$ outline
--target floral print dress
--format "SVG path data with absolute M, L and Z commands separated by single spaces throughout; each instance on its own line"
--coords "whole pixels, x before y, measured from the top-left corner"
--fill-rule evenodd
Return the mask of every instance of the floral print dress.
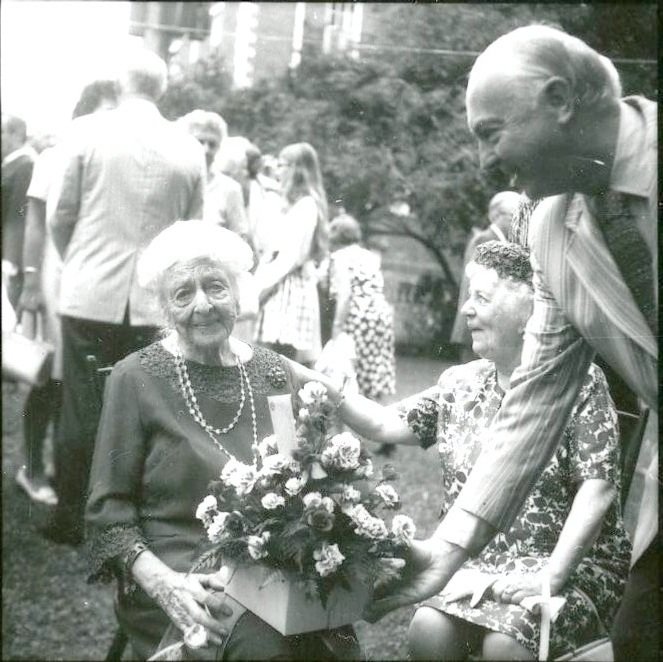
M 476 558 L 470 559 L 463 567 L 497 575 L 508 573 L 535 573 L 545 566 L 556 544 L 580 483 L 590 479 L 603 479 L 613 484 L 619 494 L 620 481 L 617 416 L 609 396 L 605 377 L 597 366 L 592 365 L 570 417 L 562 442 L 530 494 L 510 530 L 495 537 Z M 447 512 L 461 491 L 480 452 L 485 432 L 500 407 L 504 394 L 498 384 L 494 364 L 486 360 L 479 360 L 444 371 L 436 387 L 397 405 L 424 447 L 437 443 L 442 466 L 442 517 Z M 628 573 L 631 547 L 623 527 L 619 502 L 617 497 L 608 511 L 596 542 L 578 565 L 560 593 L 566 602 L 552 628 L 550 644 L 551 657 L 558 656 L 608 632 L 620 600 Z M 484 628 L 511 636 L 536 656 L 538 652 L 540 617 L 519 606 L 493 601 L 489 592 L 475 608 L 469 607 L 469 597 L 449 603 L 439 594 L 424 604 Z
M 393 309 L 384 296 L 384 283 L 378 259 L 368 250 L 354 244 L 335 251 L 331 256 L 330 267 L 330 297 L 337 298 L 344 282 L 350 289 L 350 300 L 348 312 L 343 324 L 343 331 L 353 337 L 356 353 L 356 369 L 357 381 L 360 393 L 366 397 L 374 399 L 395 393 L 395 359 Z

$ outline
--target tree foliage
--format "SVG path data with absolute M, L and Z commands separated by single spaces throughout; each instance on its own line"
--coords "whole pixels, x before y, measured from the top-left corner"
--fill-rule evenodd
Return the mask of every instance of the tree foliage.
M 449 285 L 453 288 L 457 281 L 448 256 L 461 254 L 471 226 L 484 223 L 488 199 L 507 183 L 488 179 L 479 169 L 475 143 L 467 128 L 464 105 L 465 84 L 474 56 L 502 33 L 519 26 L 541 21 L 562 27 L 614 58 L 653 58 L 656 51 L 656 5 L 568 4 L 455 4 L 375 4 L 376 20 L 372 42 L 412 49 L 430 48 L 470 52 L 453 55 L 400 51 L 363 52 L 361 59 L 325 56 L 309 48 L 298 69 L 279 78 L 264 80 L 249 89 L 232 91 L 223 62 L 213 58 L 202 63 L 191 74 L 171 85 L 161 104 L 165 115 L 172 118 L 199 107 L 217 111 L 227 120 L 232 135 L 246 135 L 265 152 L 277 153 L 287 143 L 308 141 L 318 150 L 330 203 L 344 207 L 362 223 L 366 236 L 384 234 L 411 237 L 421 242 L 437 260 Z M 656 94 L 656 66 L 618 63 L 626 93 Z M 409 215 L 391 213 L 395 203 L 408 203 Z

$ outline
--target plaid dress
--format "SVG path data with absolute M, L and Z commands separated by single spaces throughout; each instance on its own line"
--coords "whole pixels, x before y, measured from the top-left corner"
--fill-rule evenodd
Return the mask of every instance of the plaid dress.
M 291 206 L 282 218 L 280 230 L 282 244 L 278 250 L 282 255 L 289 255 L 288 260 L 292 260 L 288 274 L 277 282 L 271 294 L 262 305 L 257 322 L 256 341 L 263 343 L 275 343 L 291 345 L 301 352 L 305 352 L 308 360 L 315 360 L 321 351 L 320 316 L 318 292 L 317 286 L 318 276 L 311 255 L 313 239 L 318 221 L 317 207 L 310 196 L 305 196 Z
M 317 280 L 313 263 L 310 261 L 289 273 L 276 287 L 273 293 L 264 303 L 259 314 L 257 340 L 266 343 L 276 343 L 293 345 L 298 351 L 309 351 L 316 357 L 321 351 L 319 306 L 318 299 Z

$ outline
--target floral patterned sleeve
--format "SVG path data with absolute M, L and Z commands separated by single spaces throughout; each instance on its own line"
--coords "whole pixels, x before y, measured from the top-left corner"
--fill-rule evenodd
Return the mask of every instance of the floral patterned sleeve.
M 439 388 L 435 386 L 392 405 L 396 410 L 401 418 L 417 437 L 422 448 L 426 449 L 436 443 L 439 406 Z
M 620 483 L 620 473 L 617 413 L 609 394 L 606 378 L 598 366 L 592 364 L 573 411 L 566 432 L 568 436 L 570 452 L 569 463 L 572 480 L 579 482 L 590 479 L 601 479 L 611 482 L 618 490 Z

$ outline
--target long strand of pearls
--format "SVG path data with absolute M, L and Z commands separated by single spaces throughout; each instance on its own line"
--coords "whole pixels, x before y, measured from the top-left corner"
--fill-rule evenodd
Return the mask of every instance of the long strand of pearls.
M 230 423 L 223 428 L 214 428 L 205 419 L 200 409 L 193 389 L 185 362 L 178 348 L 175 353 L 175 365 L 182 394 L 190 414 L 193 418 L 207 433 L 210 438 L 223 454 L 230 459 L 238 461 L 217 439 L 216 435 L 227 434 L 235 427 L 242 413 L 246 399 L 246 392 L 248 392 L 252 422 L 253 441 L 252 445 L 253 461 L 253 466 L 257 466 L 259 454 L 257 436 L 257 422 L 253 392 L 249 378 L 245 368 L 237 355 L 236 363 L 239 374 L 240 388 L 240 402 L 238 410 Z

